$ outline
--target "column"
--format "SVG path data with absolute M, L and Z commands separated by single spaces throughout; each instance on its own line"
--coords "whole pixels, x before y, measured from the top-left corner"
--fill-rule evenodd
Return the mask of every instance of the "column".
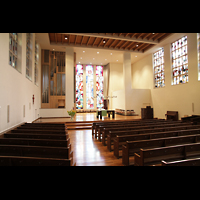
M 130 102 L 129 96 L 131 93 L 131 53 L 127 52 L 124 52 L 123 57 L 123 71 L 124 85 L 124 89 L 125 105 L 125 110 L 130 109 L 129 106 L 129 100 Z
M 74 105 L 74 86 L 73 88 L 74 82 L 74 49 L 71 47 L 67 47 L 66 50 L 65 61 L 65 65 L 66 83 L 66 91 L 65 102 L 65 106 L 68 111 L 72 109 Z

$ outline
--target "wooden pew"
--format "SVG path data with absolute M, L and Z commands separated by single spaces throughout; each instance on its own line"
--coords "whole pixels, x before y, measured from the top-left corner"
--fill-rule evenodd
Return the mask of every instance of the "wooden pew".
M 66 132 L 66 126 L 64 125 L 54 126 L 56 125 L 43 125 L 23 124 L 19 127 L 17 127 L 13 130 L 3 134 L 4 138 L 0 138 L 0 166 L 7 159 L 11 165 L 17 165 L 23 161 L 24 165 L 51 165 L 49 164 L 58 165 L 65 165 L 69 166 L 73 165 L 73 153 L 71 150 L 71 146 L 69 136 Z M 12 164 L 14 159 L 15 163 L 13 164 Z
M 67 140 L 69 136 L 67 133 L 67 135 L 61 134 L 45 134 L 29 133 L 5 133 L 4 136 L 6 138 L 26 138 L 39 139 L 43 139 L 58 140 Z
M 101 141 L 101 137 L 103 133 L 104 129 L 105 127 L 108 133 L 109 129 L 108 131 L 109 127 L 110 129 L 114 128 L 114 129 L 118 128 L 123 129 L 123 127 L 127 128 L 128 127 L 133 127 L 137 128 L 136 127 L 140 128 L 145 127 L 160 126 L 162 127 L 163 125 L 172 124 L 173 124 L 174 127 L 175 125 L 183 122 L 180 121 L 175 123 L 173 122 L 166 122 L 168 121 L 160 123 L 155 122 L 157 123 L 149 122 L 131 123 L 119 123 L 115 124 L 103 125 L 99 125 L 101 126 L 97 127 L 98 131 L 96 132 L 98 132 L 98 136 L 99 136 L 98 140 Z M 97 138 L 96 136 L 95 134 L 95 138 Z M 106 134 L 107 136 L 107 133 Z
M 135 119 L 137 120 L 132 121 L 134 120 L 117 120 L 110 122 L 94 122 L 92 128 L 92 135 L 97 134 L 98 130 L 98 127 L 101 126 L 111 125 L 112 127 L 112 125 L 121 124 L 128 123 L 139 124 L 154 123 L 169 123 L 163 119 L 155 119 L 147 120 Z M 96 135 L 95 136 L 97 139 Z
M 35 146 L 42 146 L 59 147 L 69 147 L 70 143 L 70 138 L 69 138 L 66 140 L 56 140 L 40 139 L 33 139 L 17 138 L 0 138 L 0 145 L 18 145 Z
M 167 121 L 168 120 L 178 121 L 178 112 L 176 111 L 167 111 L 167 114 L 164 115 L 167 117 Z
M 161 161 L 161 165 L 164 166 L 200 166 L 200 158 L 195 158 L 197 159 L 189 159 L 174 161 L 171 162 Z
M 64 130 L 41 130 L 33 129 L 29 128 L 31 129 L 17 129 L 11 130 L 11 133 L 24 133 L 39 134 L 53 134 L 64 135 L 68 133 Z
M 146 140 L 162 138 L 168 137 L 172 137 L 188 135 L 200 134 L 200 129 L 187 129 L 185 130 L 177 130 L 162 132 L 157 132 L 141 134 L 125 135 L 121 135 L 123 136 L 117 135 L 117 136 L 114 140 L 114 153 L 115 157 L 119 158 L 120 157 L 119 152 L 120 149 L 122 149 L 122 146 L 125 145 L 126 145 L 127 141 L 131 143 L 133 141 Z M 130 156 L 130 153 L 127 153 L 128 156 Z M 131 147 L 127 147 L 128 149 Z M 127 159 L 129 158 L 124 158 Z
M 73 157 L 73 153 L 71 150 L 71 144 L 70 147 L 44 147 L 38 146 L 12 145 L 0 145 L 0 156 L 13 156 L 30 157 L 53 158 L 68 159 L 72 157 Z
M 177 124 L 168 124 L 167 126 L 165 125 L 155 125 L 147 126 L 135 127 L 131 127 L 115 128 L 108 128 L 107 130 L 105 127 L 102 133 L 102 143 L 105 147 L 106 143 L 107 135 L 108 135 L 110 131 L 125 131 L 128 133 L 125 135 L 129 135 L 129 131 L 130 132 L 134 130 L 135 130 L 139 131 L 140 135 L 141 133 L 145 133 L 145 129 L 153 129 L 165 128 L 165 131 L 169 131 L 173 129 L 174 130 L 178 130 L 180 126 L 181 128 L 179 129 L 186 129 L 191 128 L 189 129 L 195 128 L 195 126 L 197 127 L 196 128 L 200 127 L 200 125 L 197 125 L 184 124 L 180 123 L 182 124 L 175 123 Z M 149 132 L 153 132 L 150 130 L 149 130 Z M 113 136 L 116 137 L 116 136 L 117 135 Z M 141 129 L 143 130 L 138 130 Z
M 45 158 L 31 157 L 27 157 L 9 156 L 0 156 L 0 166 L 73 166 L 73 161 L 70 157 L 70 159 L 61 159 Z
M 140 154 L 135 153 L 135 166 L 154 165 L 161 165 L 161 161 L 163 160 L 168 161 L 174 161 L 182 159 L 187 159 L 192 158 L 190 159 L 196 158 L 200 158 L 200 143 L 194 143 L 196 144 L 191 144 L 179 145 L 167 147 L 158 148 L 148 149 L 140 149 Z
M 180 144 L 184 144 L 191 143 L 200 142 L 200 134 L 195 134 L 197 135 L 190 135 L 171 137 L 163 138 L 146 140 L 132 141 L 127 141 L 125 146 L 124 144 L 123 148 L 122 163 L 127 166 L 130 165 L 129 159 L 130 157 L 130 155 L 134 155 L 134 153 L 137 153 L 140 149 L 149 148 L 161 147 L 172 146 Z M 199 130 L 200 132 L 200 129 Z

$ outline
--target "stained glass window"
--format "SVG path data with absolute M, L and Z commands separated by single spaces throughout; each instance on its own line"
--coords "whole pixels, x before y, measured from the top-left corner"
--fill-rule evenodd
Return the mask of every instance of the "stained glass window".
M 185 36 L 183 37 L 171 44 L 172 63 L 172 85 L 176 85 L 184 83 L 186 83 L 189 81 L 188 76 L 188 58 L 187 41 L 187 36 Z
M 76 65 L 76 109 L 83 109 L 83 65 Z
M 93 91 L 94 86 L 93 73 L 93 66 L 91 65 L 86 65 L 86 109 L 93 109 L 94 107 L 94 89 Z
M 104 106 L 103 91 L 103 66 L 96 66 L 96 87 L 97 103 L 97 109 L 103 108 Z
M 30 33 L 26 33 L 26 77 L 31 80 L 32 80 L 32 58 L 31 60 L 32 56 L 32 34 Z
M 17 54 L 18 38 L 18 33 L 10 33 L 9 36 L 9 65 L 13 66 L 12 67 L 17 69 Z
M 197 46 L 198 50 L 197 48 L 198 52 L 198 79 L 200 82 L 200 33 L 197 33 Z
M 157 88 L 166 86 L 165 85 L 165 80 L 164 65 L 164 48 L 162 48 L 162 49 L 158 51 L 155 53 L 154 54 L 154 69 L 155 87 Z

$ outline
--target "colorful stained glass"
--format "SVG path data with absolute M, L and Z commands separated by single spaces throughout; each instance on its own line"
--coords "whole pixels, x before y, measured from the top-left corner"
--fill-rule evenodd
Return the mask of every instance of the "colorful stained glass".
M 83 109 L 83 65 L 76 65 L 76 109 Z
M 91 65 L 86 65 L 86 109 L 94 109 L 94 88 L 93 90 L 94 86 L 93 73 L 93 66 Z
M 96 87 L 97 103 L 97 109 L 103 108 L 104 106 L 103 90 L 103 79 L 104 81 L 103 74 L 103 66 L 96 66 Z
M 158 51 L 155 53 L 154 54 L 154 70 L 155 86 L 157 88 L 166 86 L 165 85 L 165 80 L 164 65 L 164 48 L 162 48 L 162 49 Z
M 185 36 L 171 44 L 172 58 L 172 85 L 176 85 L 184 83 L 186 83 L 189 81 L 188 76 L 188 59 L 187 40 L 187 36 Z

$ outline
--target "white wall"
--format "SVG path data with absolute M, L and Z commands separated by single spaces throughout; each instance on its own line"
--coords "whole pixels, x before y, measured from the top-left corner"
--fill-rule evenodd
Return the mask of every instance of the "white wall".
M 38 70 L 39 74 L 38 75 L 39 86 L 34 85 L 34 70 L 35 48 L 35 34 L 33 34 L 33 40 L 32 63 L 32 82 L 26 78 L 26 34 L 22 32 L 22 56 L 21 69 L 21 73 L 9 65 L 9 33 L 0 33 L 0 133 L 9 128 L 18 124 L 22 122 L 31 122 L 37 118 L 39 113 L 40 103 L 40 95 L 41 75 L 40 71 L 41 67 L 41 53 L 39 53 Z M 7 123 L 7 105 L 10 105 L 10 122 Z M 25 117 L 23 117 L 23 107 L 25 104 Z M 32 98 L 34 94 L 35 99 L 35 103 L 33 104 Z M 40 47 L 38 52 L 41 52 Z
M 165 55 L 164 54 L 165 64 L 165 84 L 166 84 L 164 88 L 154 88 L 153 66 L 152 61 L 152 53 L 148 55 L 144 58 L 133 64 L 132 65 L 132 87 L 135 89 L 151 89 L 152 106 L 154 109 L 154 117 L 164 118 L 167 111 L 179 111 L 179 119 L 185 115 L 200 114 L 200 81 L 198 81 L 198 74 L 197 51 L 197 33 L 188 33 L 184 34 L 180 33 L 181 34 L 175 34 L 176 38 L 172 37 L 171 42 L 169 39 L 168 43 L 163 46 Z M 184 35 L 188 35 L 188 57 L 189 79 L 189 83 L 179 85 L 171 86 L 171 55 L 170 51 L 171 47 L 171 43 L 178 39 Z M 194 103 L 194 113 L 192 110 L 192 103 Z

